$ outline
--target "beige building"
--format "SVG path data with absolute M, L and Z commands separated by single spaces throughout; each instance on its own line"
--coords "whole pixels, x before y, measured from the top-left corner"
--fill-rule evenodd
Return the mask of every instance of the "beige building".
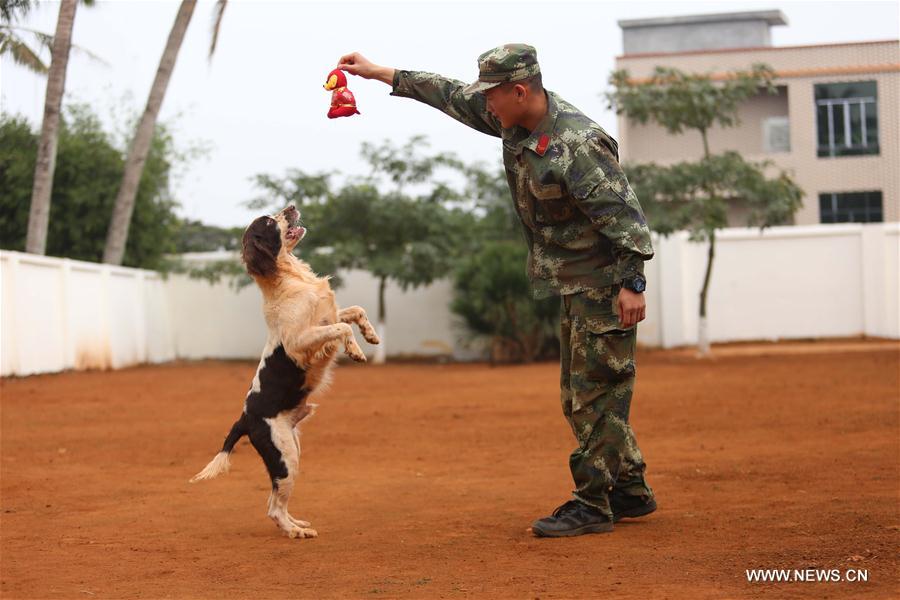
M 710 73 L 719 78 L 729 71 L 747 69 L 754 63 L 767 63 L 777 72 L 778 95 L 760 95 L 741 106 L 739 126 L 726 129 L 715 127 L 709 134 L 711 152 L 735 150 L 749 160 L 769 160 L 792 175 L 805 192 L 804 205 L 795 216 L 795 224 L 900 221 L 900 44 L 897 40 L 805 46 L 771 47 L 769 27 L 787 24 L 781 11 L 759 12 L 620 21 L 626 54 L 617 57 L 617 69 L 627 69 L 633 78 L 649 77 L 656 66 L 674 67 L 687 72 Z M 620 151 L 624 162 L 654 162 L 664 164 L 702 157 L 702 144 L 698 134 L 691 132 L 673 136 L 657 125 L 637 125 L 619 116 Z M 729 214 L 730 225 L 745 225 L 741 213 Z

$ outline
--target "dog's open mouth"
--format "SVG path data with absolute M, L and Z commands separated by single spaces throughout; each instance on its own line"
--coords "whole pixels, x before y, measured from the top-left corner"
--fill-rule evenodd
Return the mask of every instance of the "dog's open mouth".
M 306 229 L 299 225 L 294 226 L 289 226 L 286 236 L 289 239 L 298 241 L 304 237 L 306 233 Z
M 286 237 L 291 240 L 301 240 L 305 235 L 307 230 L 302 225 L 300 221 L 300 213 L 294 207 L 290 207 L 290 209 L 285 211 L 284 215 L 287 221 L 288 226 Z

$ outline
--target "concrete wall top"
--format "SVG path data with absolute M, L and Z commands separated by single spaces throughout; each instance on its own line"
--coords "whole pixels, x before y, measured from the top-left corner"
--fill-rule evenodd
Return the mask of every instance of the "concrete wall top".
M 771 46 L 770 29 L 772 25 L 783 25 L 787 22 L 782 11 L 767 11 L 711 14 L 618 21 L 623 33 L 623 46 L 625 55 L 663 52 L 677 52 L 714 49 Z
M 764 21 L 770 25 L 787 25 L 787 18 L 781 10 L 769 10 L 767 11 L 752 11 L 674 16 L 650 18 L 619 20 L 618 24 L 623 30 L 642 27 L 656 26 L 661 27 L 673 25 L 692 24 L 703 24 L 727 22 L 752 21 Z

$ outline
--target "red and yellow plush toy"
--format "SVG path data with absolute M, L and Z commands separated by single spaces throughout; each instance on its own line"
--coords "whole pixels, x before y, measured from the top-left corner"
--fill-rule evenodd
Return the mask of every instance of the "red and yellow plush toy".
M 357 110 L 354 95 L 347 87 L 347 82 L 345 74 L 339 69 L 335 69 L 329 73 L 324 89 L 332 91 L 331 106 L 327 114 L 328 118 L 333 118 L 350 116 L 361 113 Z

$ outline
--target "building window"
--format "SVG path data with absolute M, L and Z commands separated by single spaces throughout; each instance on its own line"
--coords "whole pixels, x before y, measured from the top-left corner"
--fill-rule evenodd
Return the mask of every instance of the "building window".
M 790 125 L 788 117 L 770 117 L 763 120 L 763 144 L 765 153 L 775 153 L 790 152 Z
M 852 155 L 879 154 L 877 111 L 877 90 L 875 81 L 814 85 L 817 116 L 818 157 L 828 157 Z
M 836 193 L 827 193 L 819 195 L 821 223 L 848 223 L 853 222 L 858 223 L 883 222 L 882 191 L 870 191 L 868 192 Z

